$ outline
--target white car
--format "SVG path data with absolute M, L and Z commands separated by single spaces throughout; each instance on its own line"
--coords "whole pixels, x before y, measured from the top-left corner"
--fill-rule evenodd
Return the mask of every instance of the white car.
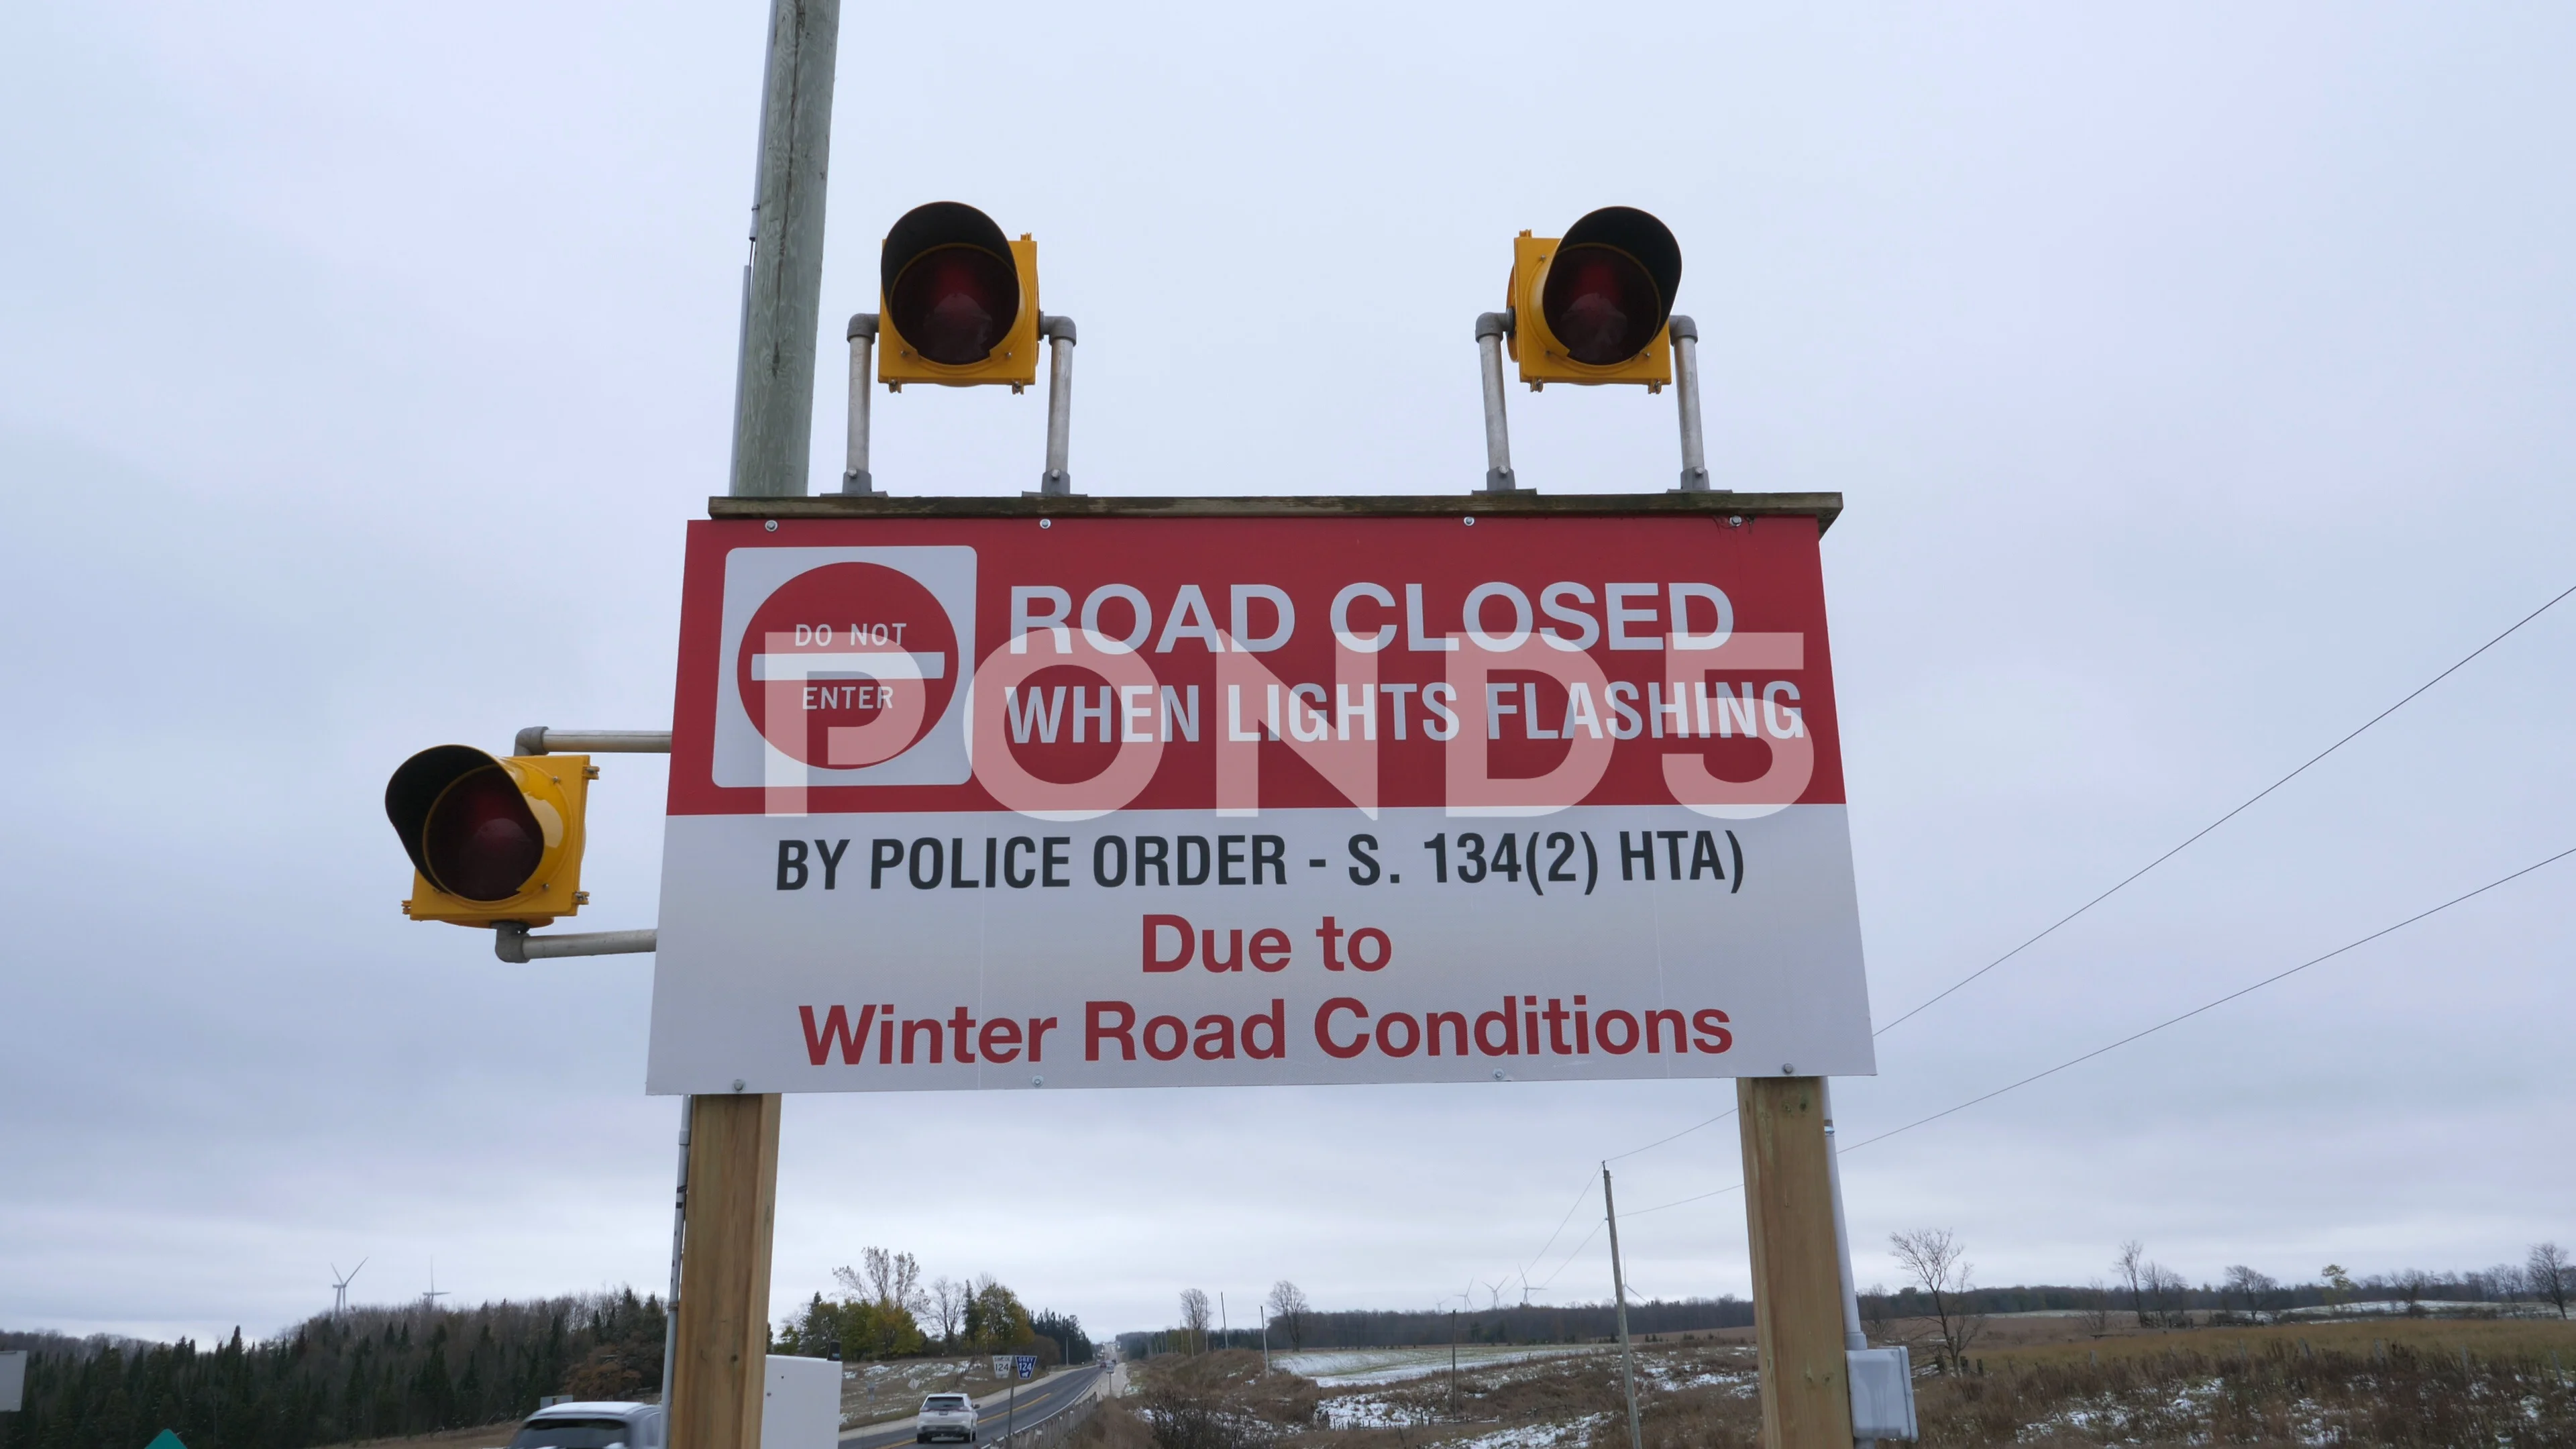
M 937 1439 L 952 1438 L 965 1443 L 977 1441 L 978 1414 L 972 1397 L 963 1393 L 934 1393 L 925 1398 L 918 1418 L 916 1442 L 927 1443 Z
M 507 1449 L 662 1449 L 664 1416 L 661 1407 L 631 1402 L 601 1401 L 576 1401 L 550 1405 L 529 1418 L 510 1441 Z

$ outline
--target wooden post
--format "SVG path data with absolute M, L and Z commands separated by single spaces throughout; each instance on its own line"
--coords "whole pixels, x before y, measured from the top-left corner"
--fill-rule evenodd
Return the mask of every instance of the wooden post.
M 1739 1078 L 1739 1117 L 1751 1259 L 1765 1449 L 1850 1449 L 1853 1439 L 1839 1265 L 1824 1126 L 1823 1079 L 1811 1077 Z
M 671 1449 L 759 1449 L 761 1434 L 781 1105 L 777 1093 L 695 1096 L 689 1148 L 689 1188 L 668 1443 Z

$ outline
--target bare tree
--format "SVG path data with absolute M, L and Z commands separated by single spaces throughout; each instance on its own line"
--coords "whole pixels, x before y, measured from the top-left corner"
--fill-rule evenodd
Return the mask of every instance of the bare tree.
M 1266 1306 L 1272 1322 L 1276 1324 L 1287 1334 L 1292 1350 L 1301 1348 L 1306 1315 L 1311 1311 L 1308 1300 L 1299 1287 L 1291 1281 L 1283 1279 L 1274 1284 L 1267 1297 Z
M 2576 1269 L 2572 1269 L 2568 1255 L 2556 1242 L 2541 1242 L 2529 1250 L 2522 1276 L 2526 1290 L 2533 1296 L 2554 1306 L 2563 1319 L 2569 1318 L 2569 1298 L 2576 1295 Z
M 2239 1264 L 2227 1267 L 2221 1291 L 2226 1298 L 2240 1300 L 2248 1317 L 2260 1322 L 2271 1305 L 2273 1297 L 2278 1291 L 2278 1281 L 2248 1265 Z
M 2406 1306 L 2408 1316 L 2423 1316 L 2425 1311 L 2421 1303 L 2435 1282 L 2433 1275 L 2419 1268 L 2402 1269 L 2392 1280 L 2392 1285 Z
M 2081 1301 L 2081 1317 L 2089 1334 L 2096 1337 L 2104 1336 L 2107 1332 L 2111 1309 L 2109 1291 L 2099 1276 L 2090 1280 Z
M 2147 1265 L 2143 1253 L 2143 1243 L 2138 1240 L 2128 1240 L 2122 1244 L 2113 1266 L 2126 1282 L 2131 1295 L 2132 1307 L 2140 1327 L 2149 1326 L 2148 1306 L 2145 1294 Z
M 971 1285 L 942 1276 L 934 1280 L 930 1286 L 930 1311 L 938 1327 L 943 1346 L 953 1349 L 964 1318 L 967 1305 L 972 1296 Z
M 1179 1297 L 1181 1323 L 1191 1340 L 1191 1352 L 1195 1353 L 1204 1350 L 1214 1317 L 1214 1309 L 1209 1297 L 1203 1290 L 1191 1288 L 1182 1291 Z
M 1858 1293 L 1859 1305 L 1872 1330 L 1869 1336 L 1879 1345 L 1888 1345 L 1899 1341 L 1893 1326 L 1894 1317 L 1891 1296 L 1883 1283 L 1876 1283 Z
M 2517 1266 L 2501 1263 L 2482 1270 L 2475 1270 L 2463 1275 L 2463 1281 L 2475 1301 L 2509 1305 L 2519 1297 L 2521 1273 Z
M 926 1306 L 919 1285 L 921 1267 L 911 1253 L 889 1253 L 883 1249 L 871 1247 L 863 1250 L 862 1259 L 875 1300 L 881 1305 L 919 1312 Z
M 2179 1273 L 2151 1261 L 2142 1267 L 2142 1279 L 2151 1310 L 2141 1316 L 2142 1324 L 2187 1329 L 2190 1325 L 2188 1306 L 2189 1284 Z
M 1922 1229 L 1891 1234 L 1890 1241 L 1899 1264 L 1931 1301 L 1942 1356 L 1949 1372 L 1964 1372 L 1965 1353 L 1984 1327 L 1985 1315 L 1977 1310 L 1973 1295 L 1973 1266 L 1964 1260 L 1964 1247 L 1949 1229 Z

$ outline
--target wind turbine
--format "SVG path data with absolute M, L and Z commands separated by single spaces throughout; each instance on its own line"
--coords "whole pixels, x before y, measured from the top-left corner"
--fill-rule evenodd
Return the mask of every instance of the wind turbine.
M 335 1294 L 334 1318 L 338 1317 L 345 1312 L 346 1302 L 346 1290 L 349 1284 L 363 1268 L 367 1259 L 363 1260 L 345 1276 L 341 1275 L 334 1264 L 332 1266 Z
M 436 1308 L 436 1299 L 451 1295 L 435 1289 L 435 1269 L 433 1256 L 431 1260 L 429 1288 L 423 1295 L 423 1311 L 434 1313 Z

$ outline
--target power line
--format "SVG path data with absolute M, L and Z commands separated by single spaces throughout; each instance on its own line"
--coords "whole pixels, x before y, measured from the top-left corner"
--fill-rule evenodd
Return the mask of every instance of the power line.
M 1565 1269 L 1599 1233 L 1603 1224 L 1597 1220 L 1592 1229 L 1549 1274 L 1547 1278 L 1533 1287 L 1542 1291 L 1558 1277 Z
M 1873 1036 L 1885 1034 L 2020 954 L 2174 857 L 2329 756 L 2576 592 L 2573 584 L 2342 737 L 2159 856 L 2018 945 L 1877 1029 Z
M 1879 1142 L 2038 1081 L 2194 1017 L 2313 967 L 2497 888 L 2576 853 L 2573 846 L 2421 912 L 2125 1037 L 1991 1092 L 1839 1149 L 1848 1152 Z
M 1590 1187 L 1587 1179 L 1586 1185 L 1580 1190 L 1557 1226 L 1540 1248 L 1530 1255 L 1529 1261 L 1534 1262 L 1542 1257 L 1589 1195 Z
M 1740 1182 L 1728 1187 L 1661 1204 L 1654 1207 L 1632 1210 L 1630 1215 L 1634 1217 L 1661 1211 L 1699 1201 L 1740 1191 L 1744 1184 Z
M 1735 1116 L 1737 1109 L 1730 1108 L 1721 1113 L 1637 1148 L 1604 1159 L 1604 1161 L 1617 1161 L 1661 1146 Z
M 2556 595 L 2462 657 L 2449 666 L 2367 720 L 2358 727 L 2354 729 L 2286 774 L 2280 777 L 2224 814 L 2200 829 L 2187 838 L 2113 885 L 2054 922 L 2047 927 L 1943 990 L 1875 1030 L 1873 1036 L 1881 1036 L 1995 969 L 2089 911 L 2093 908 L 2155 869 L 2249 808 L 2325 759 L 2383 720 L 2437 685 L 2454 673 L 2527 625 L 2576 592 L 2576 585 L 2572 585 Z M 1649 1151 L 1722 1122 L 1736 1115 L 1736 1110 L 1731 1108 L 1725 1111 L 1633 1149 L 1609 1157 L 1604 1161 L 1616 1161 Z M 1580 1206 L 1583 1196 L 1588 1193 L 1588 1188 L 1578 1193 L 1575 1206 L 1570 1208 L 1547 1240 L 1532 1258 L 1542 1257 L 1560 1234 L 1576 1208 Z M 1637 1213 L 1653 1212 L 1738 1190 L 1731 1187 L 1714 1192 L 1703 1194 L 1669 1203 L 1653 1208 L 1633 1210 Z M 2079 1058 L 2063 1064 L 2041 1075 L 2047 1075 L 2079 1063 L 2088 1058 Z M 2197 1010 L 2207 1010 L 2211 1006 L 2222 1004 L 2232 998 L 2223 998 Z M 1947 1110 L 1955 1112 L 1976 1103 L 1972 1102 Z M 2125 1040 L 2101 1050 L 2106 1051 L 2125 1044 Z M 2246 989 L 2251 991 L 2270 982 L 2266 981 Z M 2163 1025 L 2174 1024 L 2168 1021 L 2148 1031 L 2161 1030 Z M 1922 1120 L 1927 1122 L 1947 1113 L 1943 1113 Z M 1883 1140 L 1884 1136 L 1894 1134 L 1882 1134 L 1880 1138 L 1868 1139 L 1872 1141 Z M 1909 1130 L 1912 1125 L 1923 1125 L 1919 1122 L 1897 1131 Z M 2434 910 L 2444 909 L 2454 901 Z M 2011 1091 L 2013 1087 L 2007 1087 L 2000 1091 Z M 2412 922 L 2399 922 L 2401 926 Z M 1562 1263 L 1557 1271 L 1562 1271 Z M 1548 1281 L 1553 1281 L 1553 1273 Z M 1854 1150 L 1849 1147 L 1841 1150 Z M 1524 1282 L 1528 1281 L 1524 1273 Z M 2015 1086 L 2027 1084 L 2016 1083 Z M 2295 969 L 2305 969 L 2304 966 Z M 2504 883 L 2500 881 L 2493 884 Z M 2550 863 L 2545 861 L 2540 864 Z
M 1851 1152 L 1987 1102 L 2171 1027 L 2349 952 L 2482 895 L 2576 854 L 2572 846 L 2422 911 L 2127 1036 L 1999 1088 L 1903 1125 L 1837 1149 L 1838 1154 Z M 1632 1217 L 1660 1211 L 1741 1190 L 1742 1183 L 1643 1209 L 1631 1210 Z
M 1877 1029 L 1873 1036 L 1881 1035 L 2001 965 L 2109 898 L 2292 780 L 2576 592 L 2574 585 L 2552 598 L 2326 748 L 2172 848 L 2036 934 L 1949 987 Z M 1613 1162 L 1654 1149 L 1735 1116 L 1732 1108 L 1652 1142 L 1605 1159 Z

